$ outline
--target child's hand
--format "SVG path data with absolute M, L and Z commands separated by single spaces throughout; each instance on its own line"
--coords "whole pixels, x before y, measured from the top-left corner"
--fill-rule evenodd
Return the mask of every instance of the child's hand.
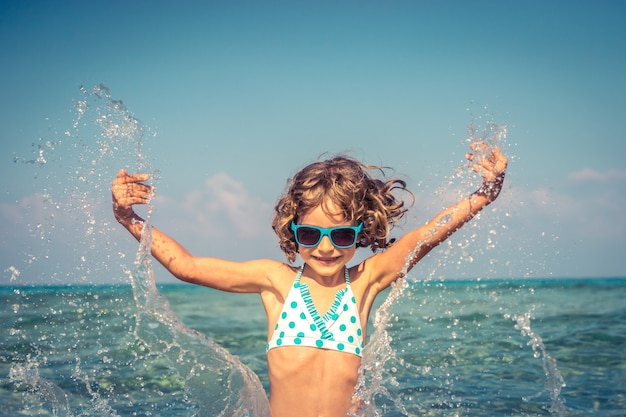
M 152 187 L 141 182 L 149 179 L 148 174 L 128 174 L 125 169 L 121 169 L 118 173 L 116 178 L 112 182 L 111 193 L 112 191 L 112 201 L 114 214 L 119 223 L 124 224 L 133 218 L 134 214 L 132 206 L 136 204 L 146 204 L 151 196 Z
M 508 160 L 506 156 L 502 153 L 499 147 L 495 146 L 489 150 L 488 145 L 483 142 L 475 142 L 470 145 L 471 150 L 475 153 L 467 153 L 466 158 L 473 163 L 471 169 L 483 177 L 483 186 L 474 194 L 482 195 L 492 201 L 497 197 L 502 187 Z

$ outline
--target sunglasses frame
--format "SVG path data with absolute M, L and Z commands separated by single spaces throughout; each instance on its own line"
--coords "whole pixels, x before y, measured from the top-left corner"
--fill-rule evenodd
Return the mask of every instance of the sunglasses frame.
M 307 225 L 298 225 L 292 219 L 291 225 L 291 229 L 294 233 L 294 237 L 297 244 L 302 247 L 311 248 L 318 246 L 322 240 L 324 236 L 328 236 L 331 243 L 337 248 L 341 249 L 345 249 L 349 248 L 353 246 L 357 243 L 359 233 L 360 233 L 363 227 L 363 221 L 357 226 L 341 226 L 329 228 L 322 228 L 317 226 Z M 298 238 L 297 233 L 298 229 L 307 227 L 314 229 L 320 232 L 320 236 L 318 240 L 315 244 L 311 245 L 306 245 L 301 243 Z M 341 245 L 337 245 L 334 241 L 332 237 L 331 233 L 337 230 L 341 230 L 342 229 L 348 229 L 352 230 L 355 234 L 353 243 L 347 246 Z

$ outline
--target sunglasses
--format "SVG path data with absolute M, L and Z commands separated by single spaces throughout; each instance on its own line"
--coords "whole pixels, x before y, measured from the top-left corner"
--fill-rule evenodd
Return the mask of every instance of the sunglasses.
M 318 245 L 324 236 L 328 236 L 332 244 L 337 248 L 343 249 L 353 247 L 356 243 L 358 233 L 363 229 L 363 221 L 357 226 L 342 226 L 330 228 L 322 228 L 314 226 L 304 225 L 297 225 L 293 220 L 291 223 L 291 229 L 294 233 L 296 242 L 299 246 L 310 248 Z

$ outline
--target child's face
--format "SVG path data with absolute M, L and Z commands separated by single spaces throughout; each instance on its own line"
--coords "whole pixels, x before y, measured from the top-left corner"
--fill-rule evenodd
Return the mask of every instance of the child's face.
M 356 251 L 356 245 L 344 249 L 335 247 L 332 243 L 328 236 L 323 236 L 318 245 L 314 247 L 309 247 L 299 246 L 299 253 L 306 264 L 312 268 L 315 272 L 321 276 L 327 277 L 337 275 L 343 278 L 343 268 L 350 260 L 354 255 Z M 348 222 L 332 202 L 328 200 L 322 205 L 318 206 L 301 216 L 298 222 L 300 224 L 316 226 L 323 228 L 331 228 L 341 226 L 355 226 Z

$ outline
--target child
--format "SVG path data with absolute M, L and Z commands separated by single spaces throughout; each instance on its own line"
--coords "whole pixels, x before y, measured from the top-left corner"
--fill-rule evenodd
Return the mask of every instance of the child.
M 407 191 L 404 182 L 398 179 L 384 180 L 376 179 L 369 174 L 369 170 L 382 170 L 342 156 L 307 166 L 292 178 L 285 193 L 276 205 L 272 226 L 290 263 L 266 259 L 241 262 L 192 255 L 173 239 L 156 229 L 152 229 L 152 255 L 178 279 L 224 291 L 259 294 L 268 319 L 267 357 L 270 386 L 270 406 L 273 417 L 345 416 L 350 409 L 355 410 L 351 398 L 357 381 L 362 352 L 365 345 L 368 316 L 375 297 L 399 278 L 409 255 L 408 270 L 429 252 L 496 199 L 503 185 L 507 159 L 496 146 L 490 150 L 484 143 L 474 143 L 465 158 L 473 162 L 473 170 L 483 176 L 483 185 L 473 194 L 444 210 L 423 226 L 409 232 L 395 242 L 387 240 L 391 228 L 406 212 L 403 203 L 391 194 L 395 190 Z M 116 218 L 136 239 L 140 239 L 143 220 L 132 209 L 132 205 L 148 203 L 151 193 L 150 186 L 143 184 L 149 177 L 145 174 L 128 174 L 123 168 L 112 183 L 113 210 Z M 357 248 L 368 246 L 376 253 L 356 266 L 347 267 Z M 298 252 L 303 261 L 302 267 L 292 266 Z

